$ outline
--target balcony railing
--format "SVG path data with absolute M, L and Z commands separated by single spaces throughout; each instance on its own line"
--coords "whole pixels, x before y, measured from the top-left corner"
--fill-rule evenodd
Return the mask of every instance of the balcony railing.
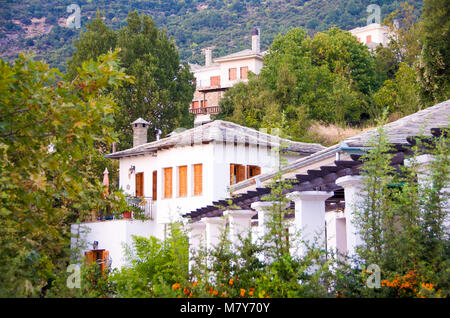
M 129 205 L 135 207 L 139 209 L 144 212 L 144 216 L 149 219 L 153 221 L 153 213 L 154 211 L 153 206 L 153 202 L 152 197 L 138 197 L 140 198 L 132 197 L 127 197 L 128 206 Z
M 193 114 L 210 114 L 214 115 L 219 113 L 220 111 L 220 107 L 218 106 L 210 106 L 210 107 L 192 108 L 189 109 L 189 112 Z

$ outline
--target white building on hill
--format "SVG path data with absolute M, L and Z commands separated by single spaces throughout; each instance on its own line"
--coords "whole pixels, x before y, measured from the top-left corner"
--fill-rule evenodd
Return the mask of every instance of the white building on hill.
M 217 120 L 191 129 L 172 133 L 168 137 L 147 143 L 148 123 L 141 118 L 132 123 L 134 132 L 133 148 L 109 154 L 108 158 L 119 160 L 119 185 L 135 204 L 140 204 L 150 219 L 145 221 L 136 220 L 129 218 L 84 222 L 82 226 L 89 229 L 88 233 L 81 234 L 82 239 L 88 243 L 88 247 L 84 251 L 90 253 L 107 251 L 112 260 L 112 267 L 120 267 L 125 264 L 123 249 L 123 243 L 131 244 L 132 235 L 150 237 L 164 238 L 166 226 L 169 222 L 180 219 L 182 215 L 203 206 L 215 205 L 218 201 L 230 196 L 229 186 L 264 173 L 268 173 L 277 170 L 280 165 L 280 158 L 276 149 L 287 146 L 280 156 L 291 162 L 321 150 L 325 147 L 318 144 L 295 142 L 287 140 L 229 122 Z M 97 241 L 97 247 L 94 252 L 89 247 Z M 71 231 L 76 232 L 79 226 L 74 224 Z

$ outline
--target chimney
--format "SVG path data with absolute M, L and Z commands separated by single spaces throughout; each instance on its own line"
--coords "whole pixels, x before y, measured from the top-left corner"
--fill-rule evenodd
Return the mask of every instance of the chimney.
M 131 124 L 133 129 L 133 147 L 134 147 L 147 143 L 147 132 L 149 124 L 149 123 L 141 118 L 139 118 Z
M 160 140 L 160 136 L 162 133 L 162 131 L 161 130 L 156 128 L 155 131 L 156 136 L 156 140 Z
M 255 27 L 253 31 L 251 32 L 252 38 L 252 51 L 255 53 L 260 53 L 260 29 Z
M 211 48 L 207 48 L 204 50 L 205 54 L 205 66 L 210 66 L 212 63 L 212 50 Z

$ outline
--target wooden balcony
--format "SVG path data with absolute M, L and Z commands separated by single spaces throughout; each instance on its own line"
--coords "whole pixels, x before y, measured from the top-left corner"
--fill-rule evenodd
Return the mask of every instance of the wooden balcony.
M 191 108 L 190 107 L 189 112 L 196 115 L 199 114 L 203 114 L 208 115 L 206 114 L 214 115 L 218 114 L 220 111 L 220 107 L 218 106 L 211 106 L 209 107 Z

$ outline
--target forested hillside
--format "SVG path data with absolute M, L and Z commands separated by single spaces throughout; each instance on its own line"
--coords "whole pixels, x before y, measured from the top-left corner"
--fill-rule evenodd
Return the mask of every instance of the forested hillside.
M 382 20 L 391 12 L 399 8 L 401 1 L 389 0 L 368 1 L 358 0 L 193 0 L 142 0 L 138 1 L 120 0 L 48 0 L 44 1 L 32 0 L 15 1 L 11 0 L 0 0 L 0 57 L 10 61 L 17 57 L 18 52 L 24 50 L 33 50 L 53 66 L 64 69 L 65 60 L 72 55 L 74 41 L 99 9 L 104 14 L 105 24 L 116 29 L 126 24 L 126 18 L 129 12 L 134 10 L 151 16 L 158 28 L 167 30 L 168 34 L 173 37 L 183 62 L 198 62 L 202 60 L 201 49 L 208 46 L 215 46 L 214 55 L 218 56 L 229 53 L 248 47 L 250 42 L 249 33 L 254 26 L 260 27 L 262 50 L 270 45 L 277 34 L 282 33 L 293 27 L 301 27 L 307 30 L 310 35 L 328 29 L 333 26 L 346 30 L 366 24 L 366 8 L 368 4 L 375 3 L 381 6 Z M 73 3 L 79 4 L 81 11 L 81 29 L 73 30 L 65 27 L 65 21 L 71 15 L 67 11 L 67 6 Z M 420 15 L 422 0 L 412 0 L 408 2 L 414 6 L 416 16 Z

